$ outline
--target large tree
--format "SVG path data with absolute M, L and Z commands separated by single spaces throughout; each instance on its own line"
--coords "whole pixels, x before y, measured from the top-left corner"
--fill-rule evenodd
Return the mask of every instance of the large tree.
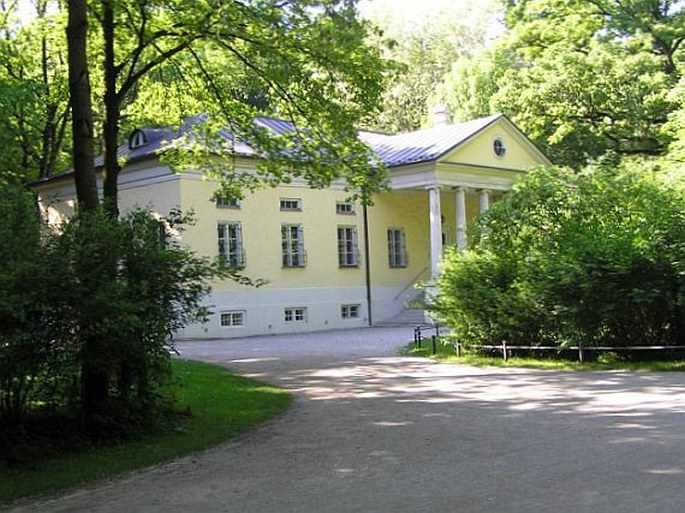
M 435 94 L 443 76 L 455 62 L 472 56 L 485 46 L 488 35 L 488 29 L 495 17 L 495 1 L 473 1 L 454 6 L 444 6 L 436 11 L 432 10 L 408 19 L 400 12 L 392 10 L 391 2 L 385 2 L 385 8 L 372 11 L 369 16 L 377 27 L 373 41 L 395 65 L 386 77 L 388 84 L 383 97 L 383 110 L 380 116 L 369 124 L 375 128 L 390 132 L 399 132 L 416 130 L 429 123 L 428 115 L 434 104 L 445 102 L 444 94 Z
M 448 101 L 458 109 L 460 104 L 476 106 L 480 115 L 484 110 L 505 112 L 548 153 L 555 162 L 580 167 L 587 161 L 610 151 L 623 155 L 661 156 L 668 148 L 669 134 L 662 130 L 669 114 L 676 106 L 668 94 L 678 81 L 682 59 L 682 42 L 685 35 L 683 3 L 664 0 L 622 2 L 610 0 L 596 1 L 564 0 L 505 1 L 508 33 L 497 47 L 469 65 L 455 68 L 445 81 Z M 464 88 L 465 83 L 475 87 Z
M 81 209 L 91 211 L 95 210 L 99 204 L 95 173 L 94 150 L 94 133 L 91 100 L 91 90 L 87 51 L 88 34 L 87 0 L 68 0 L 69 20 L 67 30 L 69 77 L 69 91 L 72 116 L 72 148 L 74 175 L 78 203 Z
M 228 127 L 237 135 L 256 144 L 267 158 L 262 161 L 263 173 L 240 177 L 225 169 L 206 169 L 234 192 L 245 186 L 256 187 L 301 175 L 318 187 L 342 175 L 354 190 L 374 190 L 381 176 L 365 173 L 370 155 L 355 139 L 359 120 L 378 109 L 383 68 L 377 51 L 365 46 L 366 23 L 359 20 L 354 1 L 330 0 L 283 1 L 173 0 L 88 0 L 86 15 L 89 33 L 87 61 L 91 87 L 95 152 L 104 156 L 104 191 L 110 213 L 117 214 L 117 180 L 122 163 L 115 151 L 132 128 L 155 125 L 182 125 L 183 119 L 204 113 L 205 126 L 197 132 L 207 135 Z M 0 44 L 4 59 L 0 66 L 0 104 L 5 114 L 0 121 L 0 139 L 5 150 L 0 158 L 4 177 L 11 173 L 23 180 L 49 176 L 67 168 L 71 133 L 66 129 L 69 110 L 65 30 L 68 4 L 52 0 L 36 0 L 34 17 L 18 22 L 16 2 L 0 2 Z M 254 129 L 251 119 L 264 113 L 293 121 L 298 130 L 274 138 Z M 209 162 L 204 156 L 191 164 L 198 165 Z
M 104 194 L 107 208 L 115 216 L 117 212 L 117 183 L 120 167 L 116 152 L 122 115 L 132 106 L 153 74 L 166 70 L 166 77 L 182 81 L 189 94 L 195 94 L 198 105 L 205 106 L 215 126 L 230 127 L 237 137 L 248 138 L 268 153 L 262 165 L 282 181 L 301 174 L 315 185 L 325 185 L 342 174 L 354 187 L 367 189 L 376 187 L 365 170 L 370 155 L 355 139 L 355 124 L 364 116 L 378 107 L 382 66 L 376 54 L 364 44 L 365 26 L 358 20 L 354 1 L 328 0 L 239 2 L 215 0 L 192 1 L 174 0 L 136 2 L 129 0 L 103 0 L 91 3 L 91 12 L 99 24 L 102 43 L 103 105 Z M 286 118 L 301 129 L 274 138 L 255 131 L 252 120 L 255 115 L 267 113 Z M 261 95 L 262 102 L 249 101 L 249 92 Z M 242 81 L 232 80 L 226 72 L 235 70 Z M 325 164 L 321 162 L 321 148 L 326 154 Z M 223 173 L 222 178 L 231 181 L 231 173 Z M 240 90 L 248 82 L 250 90 Z
M 67 168 L 69 161 L 65 143 L 70 139 L 67 129 L 69 113 L 66 60 L 66 42 L 62 34 L 66 20 L 63 14 L 51 11 L 49 0 L 36 0 L 24 14 L 31 14 L 35 18 L 29 23 L 20 22 L 17 2 L 0 2 L 0 71 L 0 143 L 3 148 L 0 158 L 0 176 L 18 181 L 48 177 Z
M 181 81 L 196 106 L 206 106 L 210 114 L 197 118 L 189 133 L 197 152 L 208 157 L 193 163 L 216 171 L 224 189 L 239 194 L 233 187 L 280 183 L 302 175 L 313 187 L 327 186 L 334 178 L 344 177 L 351 188 L 367 195 L 380 186 L 382 172 L 369 173 L 370 150 L 357 140 L 355 123 L 375 109 L 379 103 L 381 64 L 376 54 L 364 45 L 365 27 L 358 20 L 353 1 L 330 0 L 266 1 L 180 0 L 68 0 L 69 85 L 72 111 L 74 170 L 78 200 L 83 212 L 69 225 L 74 227 L 75 245 L 84 247 L 87 257 L 74 259 L 73 268 L 92 297 L 79 301 L 76 331 L 82 340 L 80 353 L 83 409 L 90 422 L 106 415 L 113 375 L 108 355 L 123 353 L 119 378 L 127 383 L 136 357 L 145 353 L 134 349 L 147 341 L 139 326 L 156 324 L 157 312 L 131 313 L 127 309 L 132 300 L 119 301 L 123 258 L 111 244 L 118 227 L 118 178 L 121 166 L 117 152 L 122 115 L 142 97 L 140 88 L 147 85 L 158 91 L 165 78 Z M 90 71 L 103 81 L 92 88 L 102 92 L 102 143 L 104 154 L 104 219 L 99 214 L 93 158 L 93 130 Z M 258 172 L 238 175 L 231 168 L 231 137 L 225 138 L 226 128 L 236 137 L 250 142 L 265 158 L 261 159 Z M 264 110 L 292 121 L 293 129 L 275 135 L 256 128 L 252 118 Z M 128 353 L 121 344 L 121 325 L 129 315 L 137 320 Z M 162 301 L 165 290 L 178 290 L 181 295 L 198 289 L 181 279 L 177 288 L 168 280 L 151 296 Z M 155 336 L 156 344 L 170 336 L 175 317 L 184 312 L 169 312 L 169 321 Z M 226 78 L 235 69 L 240 70 L 238 81 Z M 182 153 L 195 155 L 184 143 Z

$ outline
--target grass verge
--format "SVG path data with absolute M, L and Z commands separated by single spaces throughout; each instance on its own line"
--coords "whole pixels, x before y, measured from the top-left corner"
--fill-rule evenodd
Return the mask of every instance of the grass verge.
M 1 471 L 0 476 L 0 503 L 26 496 L 49 492 L 112 476 L 124 472 L 141 468 L 186 454 L 208 448 L 230 439 L 259 423 L 274 417 L 285 410 L 292 401 L 290 394 L 269 385 L 231 374 L 219 367 L 194 361 L 174 360 L 172 364 L 177 389 L 178 407 L 192 412 L 174 430 L 147 436 L 139 440 L 67 454 L 42 463 L 38 468 L 18 471 Z
M 437 353 L 433 356 L 429 341 L 424 340 L 422 348 L 417 348 L 413 342 L 408 344 L 404 349 L 402 353 L 409 356 L 416 356 L 425 357 L 437 360 L 483 367 L 488 366 L 498 367 L 529 368 L 569 371 L 625 370 L 630 371 L 685 371 L 685 361 L 681 360 L 667 361 L 628 361 L 612 358 L 605 361 L 586 362 L 582 363 L 570 360 L 549 358 L 541 359 L 512 356 L 506 361 L 501 357 L 487 356 L 475 354 L 465 354 L 459 357 L 455 355 L 453 345 L 437 343 Z

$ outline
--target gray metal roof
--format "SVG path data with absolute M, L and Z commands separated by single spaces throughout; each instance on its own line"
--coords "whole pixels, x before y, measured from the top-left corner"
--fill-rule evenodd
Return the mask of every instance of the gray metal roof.
M 384 165 L 388 167 L 395 167 L 436 160 L 466 141 L 497 120 L 504 117 L 502 113 L 453 125 L 444 125 L 428 129 L 394 135 L 365 131 L 359 131 L 359 139 L 371 147 Z M 179 143 L 187 136 L 192 137 L 195 125 L 205 120 L 204 116 L 197 116 L 185 120 L 179 129 L 161 128 L 135 130 L 133 134 L 142 133 L 145 138 L 145 144 L 133 148 L 127 143 L 118 148 L 117 156 L 131 162 L 142 160 L 156 156 Z M 266 129 L 278 135 L 292 131 L 294 125 L 287 121 L 265 117 L 258 117 L 254 119 L 255 126 Z M 244 141 L 234 141 L 234 136 L 228 129 L 219 133 L 229 142 L 233 141 L 233 149 L 235 154 L 246 157 L 254 157 L 258 152 Z M 96 167 L 104 166 L 103 157 L 96 157 Z M 70 171 L 52 178 L 68 175 Z
M 454 125 L 445 125 L 418 131 L 393 135 L 363 131 L 359 131 L 359 138 L 373 149 L 384 165 L 391 167 L 436 160 L 470 138 L 501 117 L 502 113 Z M 179 130 L 159 129 L 140 129 L 149 142 L 145 145 L 132 150 L 126 144 L 119 148 L 119 156 L 132 160 L 149 157 L 160 152 L 191 132 L 195 124 L 202 121 L 200 117 L 187 120 Z M 278 135 L 292 131 L 294 126 L 290 122 L 273 118 L 259 117 L 254 120 L 256 126 L 270 131 Z M 246 143 L 236 142 L 234 151 L 240 156 L 253 156 L 258 152 Z M 221 134 L 228 140 L 234 137 L 228 129 Z
M 436 160 L 461 144 L 503 116 L 502 113 L 453 125 L 444 125 L 424 130 L 394 135 L 388 135 L 369 132 L 360 132 L 359 136 L 361 140 L 371 146 L 386 167 L 392 167 Z

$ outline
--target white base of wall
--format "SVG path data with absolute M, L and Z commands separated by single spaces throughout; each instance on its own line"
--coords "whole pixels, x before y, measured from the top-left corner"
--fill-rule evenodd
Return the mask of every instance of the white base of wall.
M 212 312 L 207 323 L 190 325 L 177 334 L 177 339 L 195 339 L 232 338 L 274 334 L 293 333 L 363 327 L 369 325 L 365 287 L 344 288 L 260 289 L 244 289 L 246 291 L 212 292 L 205 302 Z M 398 287 L 382 287 L 372 289 L 372 319 L 374 323 L 392 318 L 404 308 L 408 300 L 407 295 L 416 291 L 406 292 L 399 296 L 402 289 Z M 221 326 L 221 312 L 242 312 L 243 326 Z M 285 321 L 285 308 L 304 309 L 304 320 Z M 342 305 L 357 305 L 357 317 L 343 318 L 341 312 Z

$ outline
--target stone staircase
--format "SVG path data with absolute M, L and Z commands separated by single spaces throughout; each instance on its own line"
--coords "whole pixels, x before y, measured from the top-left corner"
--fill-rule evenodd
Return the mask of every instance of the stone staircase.
M 374 323 L 374 326 L 385 327 L 391 327 L 410 326 L 414 327 L 419 326 L 430 326 L 431 324 L 425 317 L 423 310 L 409 308 L 405 308 L 392 318 Z

